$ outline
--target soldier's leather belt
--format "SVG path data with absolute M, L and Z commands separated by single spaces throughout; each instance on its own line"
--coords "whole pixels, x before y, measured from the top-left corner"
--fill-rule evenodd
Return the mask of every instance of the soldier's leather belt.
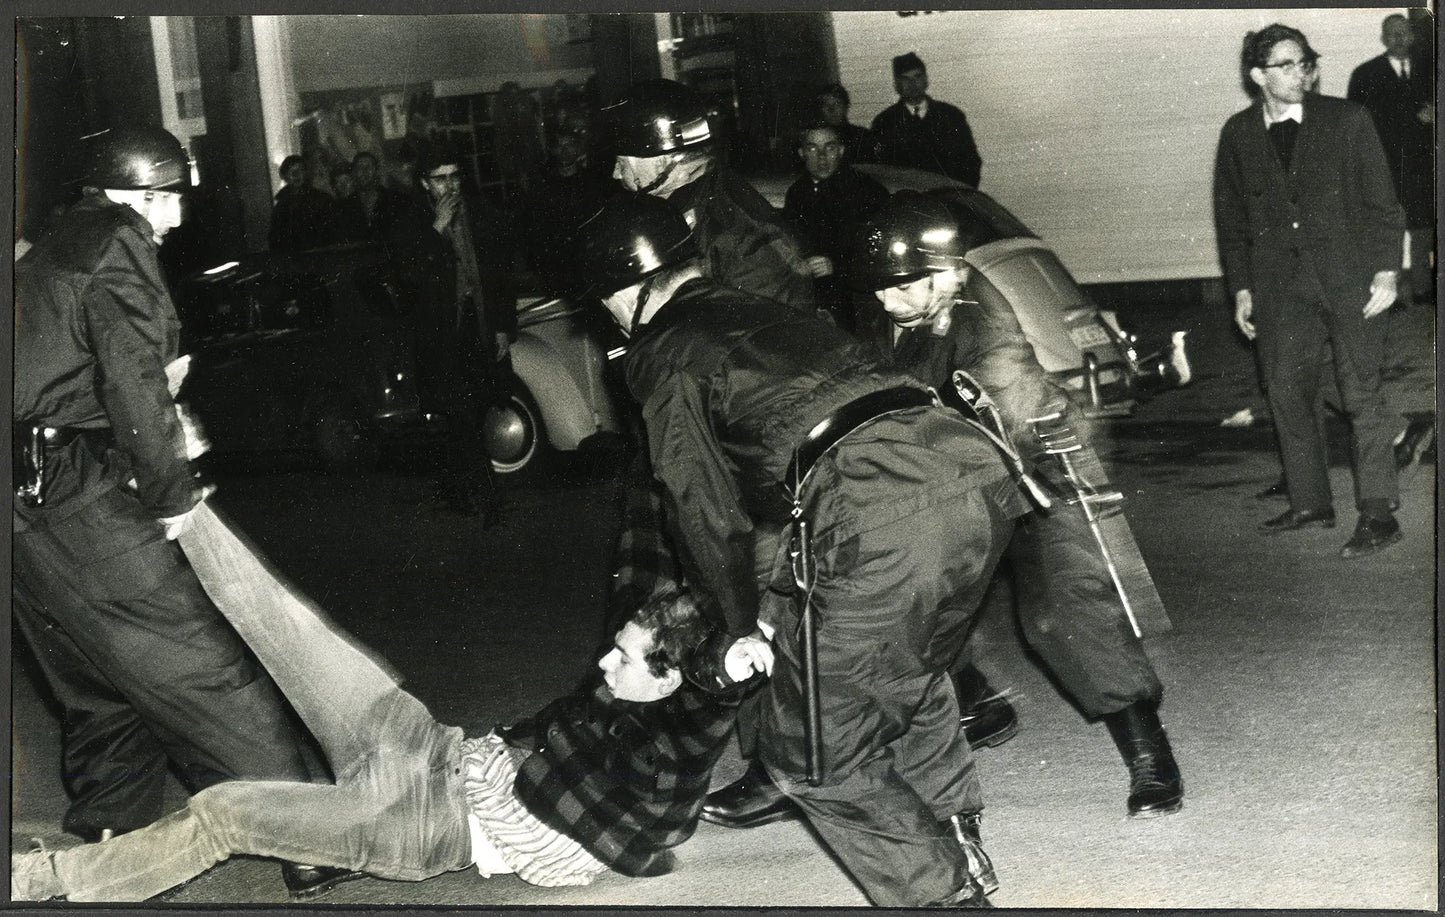
M 869 393 L 842 405 L 812 428 L 795 450 L 794 460 L 789 465 L 786 482 L 789 491 L 795 491 L 821 457 L 847 435 L 862 426 L 886 414 L 902 410 L 935 405 L 934 397 L 930 391 L 908 387 L 897 387 Z
M 79 439 L 90 449 L 97 454 L 101 454 L 112 443 L 112 430 L 107 427 L 97 428 L 57 427 L 41 426 L 44 448 L 59 451 Z M 17 460 L 22 453 L 29 448 L 31 437 L 31 430 L 37 425 L 25 422 L 13 422 L 12 427 L 12 450 Z

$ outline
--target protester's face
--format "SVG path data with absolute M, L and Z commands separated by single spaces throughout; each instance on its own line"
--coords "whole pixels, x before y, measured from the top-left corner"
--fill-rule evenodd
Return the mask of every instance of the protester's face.
M 930 274 L 909 283 L 874 293 L 895 325 L 905 328 L 911 328 L 930 321 L 946 306 L 953 301 L 960 282 L 960 276 L 956 270 L 949 270 Z
M 1313 64 L 1305 61 L 1305 52 L 1299 43 L 1289 38 L 1278 42 L 1271 47 L 1265 66 L 1250 69 L 1251 78 L 1261 89 L 1266 99 L 1278 105 L 1289 105 L 1301 102 L 1305 94 Z
M 613 178 L 619 181 L 628 191 L 642 191 L 652 188 L 669 164 L 669 156 L 641 157 L 618 155 L 616 159 Z
M 458 166 L 454 164 L 444 164 L 432 170 L 423 178 L 423 182 L 433 202 L 436 203 L 449 196 L 459 194 L 461 186 L 461 172 Z
M 799 151 L 807 171 L 813 179 L 821 181 L 833 175 L 840 166 L 844 149 L 835 131 L 827 129 L 814 129 L 806 132 L 799 146 Z
M 847 107 L 837 96 L 825 95 L 819 97 L 819 113 L 822 119 L 830 125 L 838 126 L 846 122 L 847 112 Z
M 1408 21 L 1403 18 L 1391 18 L 1384 23 L 1382 33 L 1382 41 L 1389 55 L 1398 58 L 1408 58 L 1414 42 L 1414 33 Z
M 926 70 L 921 68 L 916 68 L 898 75 L 894 79 L 896 91 L 904 103 L 913 105 L 923 101 L 928 87 L 928 81 Z
M 354 176 L 350 173 L 340 173 L 333 177 L 332 182 L 333 191 L 338 198 L 346 198 L 351 196 L 355 193 L 356 187 Z
M 645 703 L 662 699 L 672 694 L 680 683 L 679 673 L 671 668 L 662 676 L 653 675 L 644 656 L 652 649 L 652 632 L 630 620 L 615 637 L 613 648 L 598 662 L 608 688 L 615 697 L 621 700 Z

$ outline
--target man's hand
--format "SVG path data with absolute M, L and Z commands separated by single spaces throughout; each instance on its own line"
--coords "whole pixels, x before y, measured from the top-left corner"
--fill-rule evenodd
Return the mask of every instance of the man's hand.
M 725 654 L 724 663 L 726 674 L 735 682 L 742 682 L 756 674 L 770 675 L 774 664 L 774 656 L 772 648 L 759 632 L 736 639 Z
M 1363 315 L 1366 320 L 1384 312 L 1394 303 L 1397 297 L 1397 273 L 1392 270 L 1385 270 L 1376 273 L 1370 287 L 1371 296 L 1364 307 Z
M 436 214 L 433 224 L 435 231 L 440 234 L 444 232 L 455 215 L 461 200 L 459 193 L 454 192 L 443 195 L 436 203 Z
M 821 278 L 833 275 L 833 266 L 831 260 L 824 256 L 814 256 L 806 259 L 806 264 L 811 274 L 815 278 Z
M 165 528 L 165 536 L 167 540 L 174 541 L 180 537 L 190 517 L 197 506 L 216 491 L 215 485 L 208 484 L 203 487 L 200 497 L 192 508 L 179 515 L 168 517 L 163 517 L 159 520 Z
M 1255 325 L 1252 320 L 1253 306 L 1251 290 L 1240 290 L 1235 295 L 1235 307 L 1234 320 L 1236 325 L 1248 340 L 1253 341 L 1256 337 L 1257 333 Z

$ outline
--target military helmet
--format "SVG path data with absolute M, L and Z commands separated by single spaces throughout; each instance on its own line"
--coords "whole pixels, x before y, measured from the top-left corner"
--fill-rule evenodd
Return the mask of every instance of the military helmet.
M 942 201 L 918 192 L 900 191 L 863 225 L 853 240 L 851 259 L 852 284 L 860 290 L 875 291 L 910 283 L 926 275 L 964 266 L 963 257 L 969 246 L 956 220 Z
M 605 297 L 698 255 L 692 231 L 679 211 L 664 199 L 641 193 L 628 193 L 613 197 L 579 227 L 575 237 L 576 266 L 580 280 L 578 297 Z
M 615 153 L 635 157 L 651 157 L 709 143 L 713 136 L 707 119 L 707 107 L 702 97 L 692 89 L 679 82 L 663 79 L 652 79 L 633 84 L 618 102 L 603 109 L 611 126 Z
M 82 180 L 85 185 L 102 189 L 125 190 L 181 190 L 189 185 L 189 161 L 181 144 L 172 134 L 158 127 L 108 129 L 84 138 L 84 169 Z

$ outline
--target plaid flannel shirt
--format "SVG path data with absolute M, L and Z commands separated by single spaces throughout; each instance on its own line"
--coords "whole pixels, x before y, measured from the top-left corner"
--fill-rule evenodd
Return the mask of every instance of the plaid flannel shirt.
M 540 821 L 574 839 L 611 869 L 629 876 L 659 875 L 671 869 L 670 848 L 685 841 L 695 830 L 712 771 L 725 746 L 734 721 L 741 685 L 726 694 L 709 694 L 686 682 L 676 693 L 660 701 L 644 704 L 615 700 L 605 686 L 559 699 L 536 716 L 538 747 L 520 766 L 512 791 Z

